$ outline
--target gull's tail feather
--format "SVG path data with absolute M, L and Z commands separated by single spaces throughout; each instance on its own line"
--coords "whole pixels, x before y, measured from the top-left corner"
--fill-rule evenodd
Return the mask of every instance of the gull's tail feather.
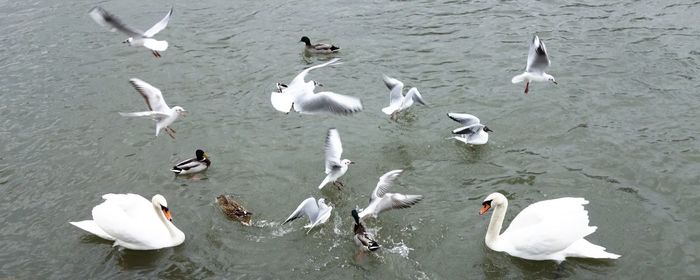
M 326 186 L 330 181 L 330 178 L 327 176 L 318 187 L 319 190 Z
M 512 78 L 511 82 L 514 84 L 522 82 L 526 80 L 525 78 L 527 73 L 523 73 L 518 75 L 517 75 Z

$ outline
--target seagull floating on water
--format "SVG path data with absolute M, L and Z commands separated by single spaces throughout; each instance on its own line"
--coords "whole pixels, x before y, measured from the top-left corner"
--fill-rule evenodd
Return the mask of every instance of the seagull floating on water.
M 404 85 L 402 82 L 396 79 L 383 75 L 383 79 L 385 84 L 390 90 L 390 102 L 389 106 L 382 109 L 385 114 L 390 115 L 392 119 L 396 118 L 398 113 L 412 106 L 414 102 L 418 102 L 419 104 L 426 105 L 422 97 L 417 88 L 413 87 L 407 92 L 405 96 L 402 93 Z
M 460 123 L 464 125 L 464 126 L 453 130 L 452 133 L 458 136 L 451 137 L 466 144 L 482 145 L 487 143 L 489 136 L 487 132 L 493 132 L 488 127 L 480 123 L 480 120 L 475 116 L 469 114 L 451 113 L 447 113 L 448 117 L 455 121 Z
M 191 158 L 181 162 L 177 163 L 171 170 L 173 172 L 177 175 L 181 175 L 190 174 L 201 172 L 209 168 L 211 162 L 208 155 L 201 149 L 197 149 L 195 153 L 195 158 Z
M 307 36 L 303 36 L 300 41 L 305 43 L 305 50 L 310 53 L 317 54 L 328 54 L 337 52 L 340 48 L 334 45 L 322 43 L 313 44 L 312 45 L 310 40 Z
M 530 82 L 535 81 L 541 82 L 546 81 L 550 81 L 557 84 L 553 76 L 546 73 L 544 71 L 551 63 L 549 59 L 547 51 L 544 42 L 535 35 L 530 43 L 527 64 L 525 72 L 512 78 L 512 83 L 515 84 L 525 81 L 526 83 L 524 93 L 527 94 L 529 90 L 529 86 Z
M 361 101 L 357 98 L 327 91 L 323 92 L 314 93 L 316 86 L 324 86 L 313 80 L 307 82 L 304 80 L 306 76 L 311 70 L 327 66 L 340 64 L 337 58 L 325 63 L 309 67 L 300 73 L 288 84 L 277 83 L 277 91 L 271 93 L 271 103 L 276 110 L 286 113 L 288 113 L 292 110 L 304 114 L 308 114 L 329 113 L 341 115 L 345 115 L 358 112 L 363 109 Z
M 101 25 L 109 28 L 113 31 L 118 30 L 130 36 L 122 43 L 127 43 L 131 46 L 142 46 L 151 50 L 154 56 L 158 58 L 161 57 L 159 51 L 165 51 L 168 47 L 168 41 L 159 41 L 152 38 L 154 36 L 166 27 L 170 19 L 173 12 L 173 8 L 171 8 L 167 15 L 145 32 L 130 28 L 123 24 L 120 19 L 100 7 L 95 7 L 89 11 L 89 14 L 94 21 Z
M 393 170 L 380 177 L 376 187 L 371 194 L 369 205 L 359 213 L 360 219 L 364 219 L 368 216 L 372 216 L 375 219 L 379 213 L 389 210 L 396 209 L 407 208 L 417 203 L 423 199 L 423 195 L 407 195 L 396 193 L 389 193 L 387 192 L 397 177 L 401 174 L 403 170 Z
M 291 215 L 282 223 L 283 225 L 294 220 L 303 217 L 305 214 L 309 219 L 310 223 L 303 227 L 308 229 L 307 233 L 314 227 L 320 224 L 326 223 L 331 214 L 332 209 L 333 208 L 325 204 L 325 200 L 322 198 L 318 199 L 318 203 L 314 197 L 309 197 L 303 201 Z
M 164 129 L 174 140 L 175 136 L 175 130 L 169 127 L 180 115 L 184 115 L 186 112 L 181 106 L 175 106 L 171 108 L 165 102 L 161 92 L 159 89 L 137 78 L 133 78 L 129 81 L 135 89 L 140 93 L 145 100 L 149 111 L 126 113 L 118 113 L 123 116 L 144 116 L 153 118 L 156 122 L 156 138 L 159 134 L 160 130 Z
M 329 183 L 333 183 L 339 190 L 343 185 L 341 182 L 337 180 L 347 172 L 349 165 L 355 163 L 347 159 L 341 159 L 342 151 L 343 153 L 342 145 L 338 131 L 334 127 L 328 130 L 325 143 L 325 172 L 327 175 L 318 188 L 321 189 Z

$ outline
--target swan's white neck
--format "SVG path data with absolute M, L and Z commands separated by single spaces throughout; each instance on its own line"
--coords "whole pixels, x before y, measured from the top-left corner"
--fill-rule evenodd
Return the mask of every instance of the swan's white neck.
M 178 229 L 175 227 L 173 223 L 166 218 L 164 212 L 160 209 L 160 205 L 155 205 L 154 203 L 153 207 L 162 223 L 164 224 L 170 235 L 175 240 L 179 240 L 180 238 L 184 238 L 184 234 Z
M 485 242 L 488 247 L 495 251 L 502 251 L 497 249 L 498 245 L 498 239 L 501 231 L 502 225 L 508 205 L 507 199 L 502 205 L 495 205 L 493 211 L 487 231 L 485 238 Z

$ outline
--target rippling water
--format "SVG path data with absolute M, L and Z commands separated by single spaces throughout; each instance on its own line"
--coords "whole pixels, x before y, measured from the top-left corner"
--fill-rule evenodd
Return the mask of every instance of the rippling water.
M 108 32 L 88 18 L 87 10 L 99 4 L 135 27 L 145 29 L 166 13 L 168 4 L 128 0 L 105 2 L 0 1 L 0 113 L 0 138 L 3 144 L 0 165 L 0 279 L 73 278 L 213 278 L 344 279 L 353 278 L 420 279 L 583 278 L 587 279 L 700 278 L 700 215 L 698 119 L 699 2 L 678 0 L 621 2 L 597 1 L 203 1 L 176 1 L 173 19 L 159 37 L 172 44 L 161 59 L 153 59 L 147 51 L 122 46 L 123 35 Z M 570 260 L 560 267 L 551 262 L 526 261 L 491 251 L 483 243 L 488 220 L 476 214 L 482 199 L 494 190 L 506 193 L 511 202 L 506 224 L 529 203 L 564 196 L 586 196 L 591 223 L 599 229 L 588 239 L 624 256 L 617 261 Z M 167 198 L 177 226 L 188 236 L 180 247 L 149 252 L 121 250 L 66 223 L 89 218 L 91 209 L 108 192 L 133 192 L 149 197 L 159 192 Z M 362 98 L 366 111 L 351 117 L 282 115 L 274 112 L 268 101 L 275 82 L 291 80 L 301 69 L 328 58 L 302 56 L 301 35 L 341 45 L 344 64 L 311 73 L 330 90 Z M 364 206 L 379 176 L 390 169 L 405 169 L 394 191 L 426 195 L 425 200 L 411 209 L 389 212 L 368 224 L 384 248 L 376 254 L 357 258 L 352 240 L 350 209 Z M 143 101 L 126 81 L 137 76 L 162 89 L 169 104 L 184 106 L 191 114 L 175 123 L 178 140 L 154 136 L 150 120 L 119 117 L 117 112 L 143 109 Z M 536 83 L 527 97 L 510 79 L 524 69 L 528 41 L 535 32 L 546 42 L 559 85 Z M 347 157 L 357 162 L 345 176 L 346 190 L 315 189 L 323 178 L 322 145 L 326 129 L 338 127 Z M 416 107 L 395 123 L 379 111 L 388 100 L 382 72 L 420 89 L 429 107 Z M 469 147 L 446 139 L 457 125 L 444 115 L 451 111 L 475 114 L 494 131 L 487 146 Z M 331 221 L 306 235 L 302 222 L 279 226 L 303 198 L 324 196 L 335 208 Z M 174 162 L 191 156 L 195 148 L 205 148 L 214 161 L 204 180 L 174 179 L 168 169 Z M 254 213 L 254 227 L 244 227 L 225 218 L 214 205 L 215 197 L 222 193 L 233 194 Z

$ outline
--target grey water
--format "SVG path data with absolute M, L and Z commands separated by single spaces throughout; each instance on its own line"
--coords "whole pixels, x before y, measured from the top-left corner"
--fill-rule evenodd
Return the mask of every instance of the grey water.
M 700 277 L 700 162 L 699 123 L 700 2 L 684 0 L 656 1 L 269 1 L 2 1 L 0 12 L 0 279 L 564 279 L 691 279 Z M 599 228 L 587 239 L 623 256 L 615 261 L 572 259 L 559 266 L 550 261 L 527 261 L 489 250 L 483 242 L 489 217 L 477 215 L 483 198 L 495 191 L 507 194 L 510 204 L 504 226 L 523 208 L 537 201 L 567 196 L 586 197 L 591 224 Z M 67 223 L 89 219 L 102 194 L 132 192 L 149 198 L 157 193 L 166 196 L 176 226 L 188 236 L 179 247 L 143 252 L 120 249 Z M 329 60 L 328 56 L 305 56 L 299 38 L 303 36 L 340 45 L 343 64 L 312 71 L 308 77 L 322 82 L 327 90 L 362 98 L 365 111 L 351 116 L 301 116 L 276 112 L 268 101 L 276 82 L 288 82 L 305 67 Z M 405 170 L 391 191 L 425 195 L 425 200 L 411 208 L 387 212 L 366 224 L 383 248 L 374 254 L 358 254 L 352 240 L 351 209 L 364 207 L 380 175 L 395 168 Z M 146 50 L 120 44 L 126 37 L 97 25 L 86 13 L 97 4 L 120 17 L 127 25 L 144 30 L 164 16 L 172 3 L 175 12 L 169 26 L 156 37 L 171 44 L 158 60 Z M 155 135 L 152 120 L 121 117 L 118 112 L 146 110 L 142 99 L 127 81 L 134 76 L 160 87 L 169 105 L 182 105 L 190 114 L 174 123 L 177 139 Z M 344 156 L 356 162 L 342 179 L 346 188 L 316 188 L 323 178 L 323 140 L 329 127 L 337 127 L 343 142 Z M 509 80 L 525 68 L 528 42 L 535 33 L 546 43 L 552 63 L 548 71 L 560 84 L 534 83 L 526 96 L 523 84 L 513 85 Z M 414 106 L 394 122 L 379 110 L 388 104 L 388 92 L 381 79 L 384 73 L 419 89 L 429 106 Z M 470 146 L 446 138 L 459 125 L 446 117 L 446 112 L 473 113 L 493 130 L 488 145 Z M 308 196 L 324 197 L 334 208 L 330 221 L 307 234 L 302 220 L 281 226 L 281 222 Z M 168 170 L 177 161 L 192 157 L 196 148 L 206 149 L 213 163 L 207 172 L 195 178 L 176 178 Z M 218 194 L 232 195 L 254 213 L 252 228 L 227 220 L 214 203 Z

